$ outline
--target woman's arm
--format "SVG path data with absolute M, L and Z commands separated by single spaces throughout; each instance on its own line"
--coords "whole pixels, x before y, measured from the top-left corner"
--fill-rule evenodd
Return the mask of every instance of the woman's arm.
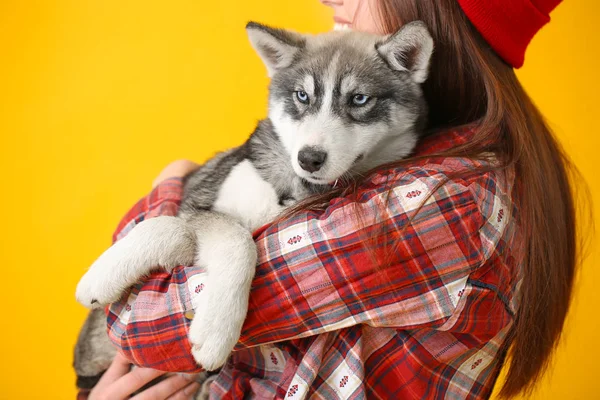
M 358 324 L 404 328 L 425 327 L 442 328 L 456 309 L 470 274 L 484 263 L 494 252 L 503 230 L 489 224 L 496 219 L 490 217 L 506 200 L 489 175 L 476 185 L 448 180 L 447 175 L 439 170 L 417 167 L 383 176 L 377 175 L 361 191 L 359 201 L 338 198 L 323 212 L 305 212 L 272 225 L 255 235 L 259 253 L 259 261 L 250 299 L 249 311 L 237 349 L 312 335 Z M 191 372 L 199 370 L 190 353 L 187 332 L 193 313 L 193 299 L 202 293 L 204 270 L 202 266 L 176 268 L 172 274 L 158 273 L 134 289 L 128 299 L 111 306 L 109 314 L 110 337 L 126 356 L 136 364 L 163 370 Z M 159 185 L 148 198 L 139 203 L 146 208 L 146 218 L 159 214 L 156 204 L 164 204 L 164 195 L 172 205 L 178 204 L 181 194 L 181 181 L 169 180 Z M 126 216 L 125 227 L 135 224 L 136 211 Z M 385 178 L 391 190 L 387 199 L 383 187 Z M 485 214 L 479 207 L 485 203 Z M 362 218 L 353 218 L 357 211 Z
M 359 324 L 408 329 L 419 327 L 441 327 L 453 313 L 470 273 L 484 263 L 486 258 L 480 236 L 480 229 L 485 223 L 471 190 L 464 184 L 448 180 L 446 175 L 417 168 L 390 177 L 389 185 L 393 188 L 389 195 L 382 194 L 380 185 L 376 185 L 361 193 L 361 202 L 338 198 L 324 213 L 307 213 L 268 227 L 257 239 L 259 263 L 251 294 L 248 313 L 238 348 L 309 336 Z M 352 217 L 356 212 L 361 218 Z

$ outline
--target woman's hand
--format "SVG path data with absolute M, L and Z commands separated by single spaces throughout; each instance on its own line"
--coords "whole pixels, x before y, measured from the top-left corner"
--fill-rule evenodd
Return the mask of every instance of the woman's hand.
M 89 394 L 88 400 L 114 400 L 129 399 L 132 394 L 148 383 L 160 376 L 165 374 L 166 372 L 145 368 L 137 368 L 130 371 L 130 363 L 121 355 L 117 354 L 111 365 L 96 385 Z M 152 386 L 131 398 L 137 400 L 175 400 L 192 399 L 200 387 L 199 383 L 188 380 L 186 377 L 179 375 L 173 375 Z
M 159 183 L 166 179 L 175 177 L 182 178 L 189 174 L 198 168 L 200 165 L 191 161 L 187 160 L 178 160 L 171 163 L 165 167 L 154 181 L 152 187 L 156 187 Z

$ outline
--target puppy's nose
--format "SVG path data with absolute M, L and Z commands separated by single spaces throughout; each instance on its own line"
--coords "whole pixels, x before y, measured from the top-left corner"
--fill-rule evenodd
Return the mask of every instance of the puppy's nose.
M 298 161 L 301 168 L 309 172 L 315 172 L 321 169 L 327 158 L 327 153 L 323 151 L 318 150 L 314 148 L 307 147 L 301 150 L 298 154 Z

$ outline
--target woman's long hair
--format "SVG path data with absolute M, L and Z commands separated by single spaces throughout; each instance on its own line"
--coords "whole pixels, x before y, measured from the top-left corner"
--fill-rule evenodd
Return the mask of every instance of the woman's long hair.
M 578 173 L 553 135 L 540 112 L 523 89 L 512 68 L 495 53 L 471 24 L 455 0 L 380 0 L 379 10 L 383 32 L 394 33 L 402 24 L 417 20 L 425 22 L 436 44 L 428 79 L 423 87 L 429 107 L 429 133 L 476 123 L 477 134 L 474 140 L 441 155 L 481 158 L 482 154 L 492 152 L 500 162 L 499 168 L 515 168 L 517 180 L 514 200 L 518 209 L 518 223 L 521 238 L 525 240 L 519 308 L 503 353 L 510 347 L 507 377 L 499 395 L 508 398 L 523 392 L 530 392 L 547 367 L 560 338 L 571 300 L 574 283 L 583 248 L 577 228 L 576 183 L 581 181 Z M 355 195 L 358 185 L 354 184 L 306 201 L 291 211 L 325 208 L 332 197 Z M 586 185 L 581 185 L 584 202 L 587 198 Z M 396 163 L 400 167 L 411 159 Z M 583 222 L 591 222 L 589 214 Z

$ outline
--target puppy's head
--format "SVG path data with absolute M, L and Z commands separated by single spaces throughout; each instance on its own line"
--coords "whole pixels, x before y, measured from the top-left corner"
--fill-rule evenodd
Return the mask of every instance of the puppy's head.
M 433 40 L 422 22 L 413 22 L 404 26 L 392 36 L 380 36 L 350 31 L 333 32 L 312 36 L 272 28 L 256 23 L 248 23 L 247 30 L 251 43 L 262 59 L 271 78 L 269 104 L 269 117 L 290 155 L 295 172 L 304 179 L 317 184 L 331 183 L 346 173 L 364 166 L 373 166 L 372 159 L 393 148 L 395 159 L 401 159 L 411 152 L 417 140 L 417 125 L 424 119 L 426 109 L 420 85 L 426 80 L 430 58 L 433 50 Z

